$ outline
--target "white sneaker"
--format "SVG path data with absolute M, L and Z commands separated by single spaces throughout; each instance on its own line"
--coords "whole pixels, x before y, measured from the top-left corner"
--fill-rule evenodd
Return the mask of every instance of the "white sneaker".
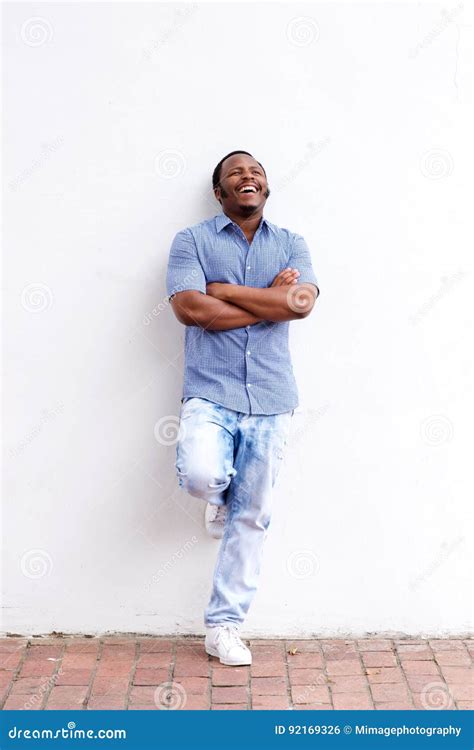
M 228 624 L 212 627 L 208 627 L 205 640 L 205 649 L 207 653 L 218 658 L 222 664 L 231 666 L 246 665 L 250 665 L 252 661 L 251 653 L 239 637 L 237 626 Z
M 205 524 L 206 530 L 210 536 L 216 539 L 220 539 L 223 537 L 225 522 L 227 514 L 227 504 L 219 505 L 208 503 L 205 510 Z

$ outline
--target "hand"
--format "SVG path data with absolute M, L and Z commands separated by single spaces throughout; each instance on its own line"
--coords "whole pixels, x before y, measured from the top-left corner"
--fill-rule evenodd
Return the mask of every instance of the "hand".
M 208 295 L 221 300 L 225 300 L 225 288 L 229 285 L 221 282 L 213 282 L 206 285 L 206 292 Z
M 274 279 L 270 286 L 272 287 L 289 285 L 296 284 L 300 274 L 298 270 L 294 268 L 286 268 L 279 273 Z

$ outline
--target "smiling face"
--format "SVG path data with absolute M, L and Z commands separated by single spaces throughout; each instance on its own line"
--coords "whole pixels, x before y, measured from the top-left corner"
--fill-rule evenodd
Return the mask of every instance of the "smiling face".
M 214 191 L 225 212 L 247 216 L 261 212 L 269 194 L 267 180 L 263 169 L 254 158 L 246 154 L 235 154 L 224 161 L 221 167 L 219 184 Z

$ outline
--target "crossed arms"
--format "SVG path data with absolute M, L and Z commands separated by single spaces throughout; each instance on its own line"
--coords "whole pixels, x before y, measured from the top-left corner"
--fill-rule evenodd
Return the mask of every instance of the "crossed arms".
M 294 320 L 307 317 L 311 311 L 319 293 L 318 287 L 310 283 L 297 284 L 299 273 L 297 269 L 287 268 L 280 272 L 268 288 L 257 288 L 241 285 L 216 282 L 207 284 L 206 294 L 193 290 L 178 292 L 172 297 L 172 308 L 178 320 L 183 324 L 189 326 L 198 326 L 207 330 L 226 330 L 243 327 L 264 321 L 278 322 Z

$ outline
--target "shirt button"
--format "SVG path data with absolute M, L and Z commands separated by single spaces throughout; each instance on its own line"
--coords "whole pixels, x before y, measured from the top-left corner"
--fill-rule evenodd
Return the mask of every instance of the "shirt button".
M 249 387 L 250 388 L 252 384 L 251 383 L 247 383 L 247 387 Z
M 247 325 L 246 328 L 248 331 L 250 329 L 250 325 Z
M 246 356 L 250 356 L 250 350 L 247 350 L 246 354 L 248 355 Z
M 247 265 L 247 270 L 250 270 L 251 268 L 251 266 L 249 265 Z

